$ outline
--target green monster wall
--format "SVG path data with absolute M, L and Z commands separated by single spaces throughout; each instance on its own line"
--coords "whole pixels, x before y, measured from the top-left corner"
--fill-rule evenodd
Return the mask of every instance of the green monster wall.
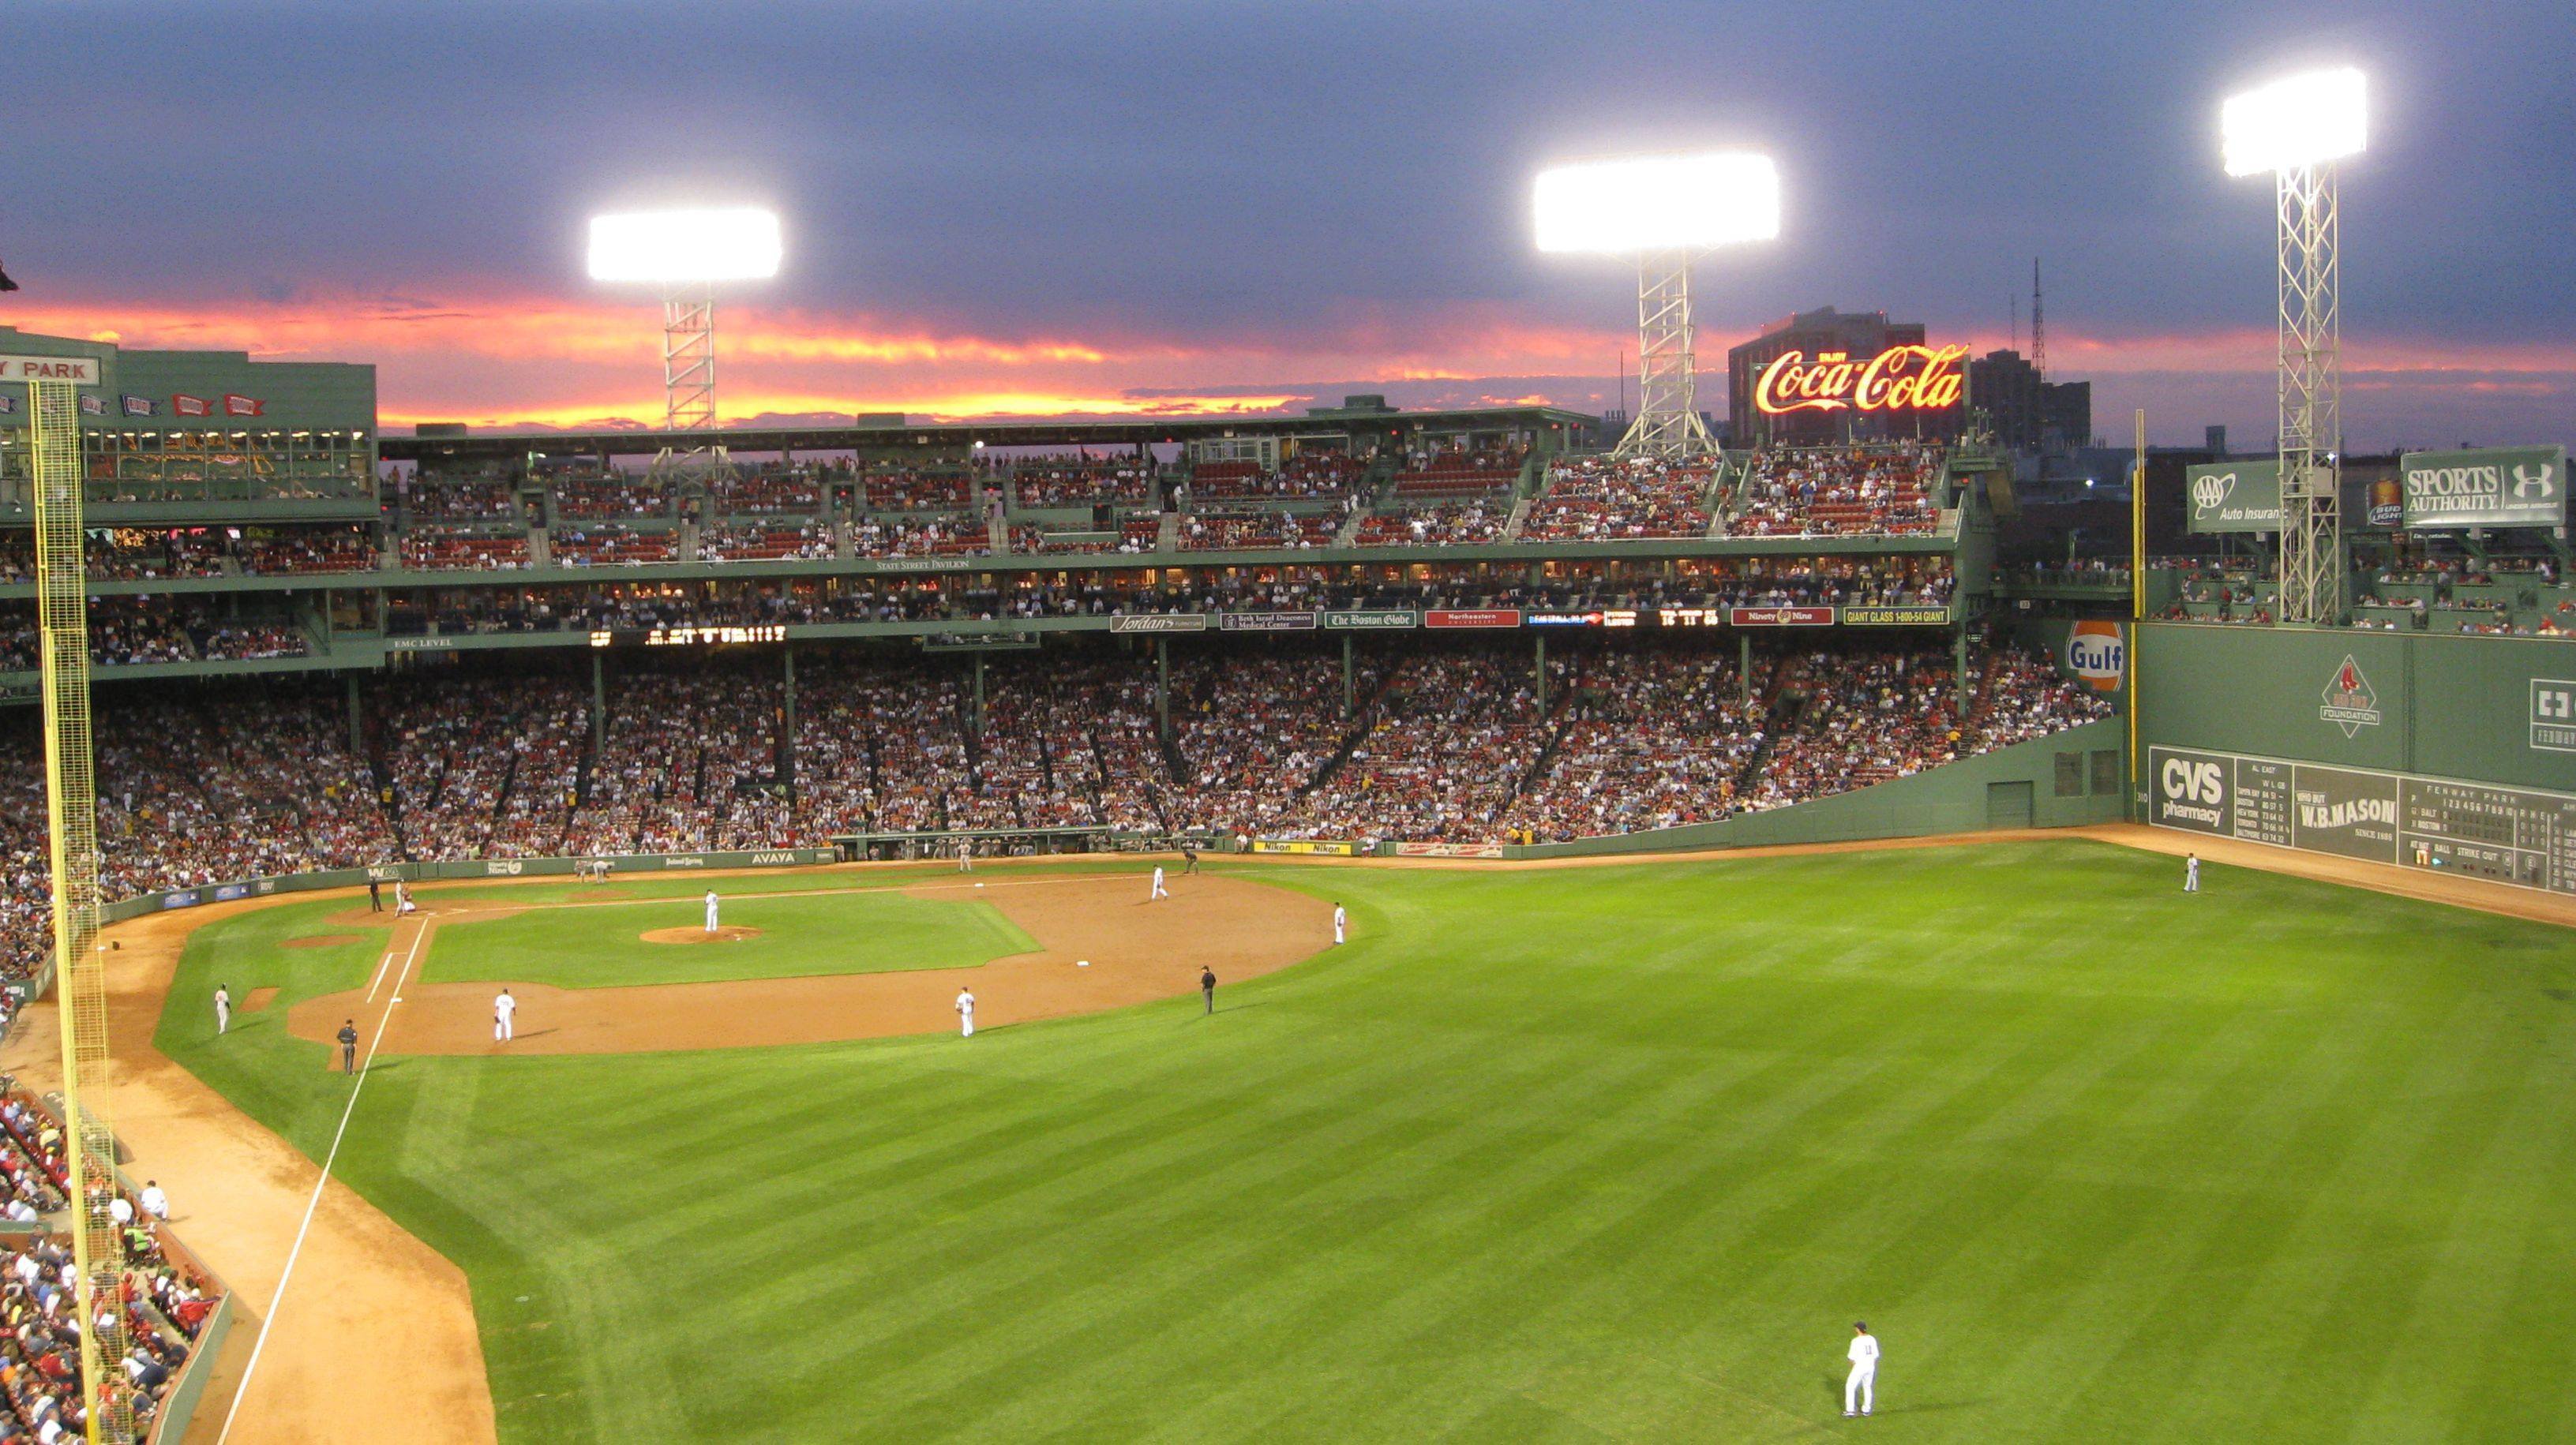
M 2141 742 L 2576 792 L 2576 753 L 2535 745 L 2553 737 L 2539 713 L 2558 707 L 2559 688 L 2576 688 L 2576 643 L 2544 639 L 2151 623 L 2135 629 Z

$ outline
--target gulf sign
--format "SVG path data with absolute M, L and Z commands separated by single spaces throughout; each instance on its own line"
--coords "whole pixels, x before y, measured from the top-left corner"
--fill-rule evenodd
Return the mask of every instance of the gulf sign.
M 1812 363 L 1800 349 L 1786 352 L 1765 365 L 1752 391 L 1755 407 L 1767 414 L 1778 415 L 1806 411 L 1852 411 L 1935 410 L 1957 406 L 1964 393 L 1966 345 L 1946 346 L 1900 345 L 1862 361 L 1842 352 L 1819 352 Z
M 2114 692 L 2121 686 L 2125 665 L 2125 638 L 2122 626 L 2114 621 L 2085 620 L 2074 623 L 2067 642 L 2065 659 L 2068 670 L 2082 678 L 2094 689 L 2101 692 Z

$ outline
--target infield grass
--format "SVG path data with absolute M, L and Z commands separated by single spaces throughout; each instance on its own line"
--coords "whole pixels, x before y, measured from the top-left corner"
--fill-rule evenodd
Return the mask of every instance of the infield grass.
M 1032 1026 L 845 1045 L 623 1057 L 401 1058 L 370 1077 L 339 1162 L 347 1181 L 469 1273 L 503 1440 L 1222 1440 L 2543 1441 L 2576 1436 L 2576 1388 L 2563 1368 L 2576 1273 L 2576 955 L 2564 930 L 2214 864 L 2187 898 L 2174 860 L 2053 841 L 1537 873 L 1278 867 L 1245 871 L 1349 906 L 1352 944 L 1220 995 Z M 278 954 L 300 904 L 217 923 L 190 945 L 161 1046 L 309 1153 L 326 1145 L 347 1088 L 281 1026 L 294 992 L 363 985 L 373 946 Z M 1884 1339 L 1878 1418 L 1840 1420 L 1842 1350 L 1857 1317 Z M 216 973 L 291 991 L 218 1042 L 198 1014 Z
M 699 931 L 704 921 L 702 894 L 681 900 L 544 907 L 496 919 L 441 923 L 420 970 L 425 982 L 497 981 L 588 987 L 695 982 L 973 966 L 1037 948 L 1036 942 L 988 903 L 975 900 L 919 898 L 877 888 L 792 897 L 736 895 L 721 899 L 720 922 L 761 930 L 754 938 L 712 943 L 645 942 L 640 935 L 653 930 Z

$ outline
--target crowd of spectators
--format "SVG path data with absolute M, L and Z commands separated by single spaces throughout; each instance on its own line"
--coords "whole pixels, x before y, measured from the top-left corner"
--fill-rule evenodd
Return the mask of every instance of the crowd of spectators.
M 241 571 L 254 575 L 299 575 L 343 573 L 376 569 L 382 552 L 366 528 L 352 525 L 299 528 L 264 528 L 247 532 L 234 546 Z
M 1265 470 L 1252 461 L 1202 462 L 1193 465 L 1186 483 L 1186 500 L 1200 505 L 1211 501 L 1335 499 L 1351 495 L 1367 468 L 1366 460 L 1345 452 L 1317 450 L 1292 456 L 1275 471 Z
M 1946 648 L 1826 645 L 1758 658 L 1749 703 L 1729 647 L 1699 636 L 1646 645 L 1553 648 L 1544 712 L 1522 647 L 1411 643 L 1366 649 L 1345 688 L 1338 651 L 1289 646 L 1185 652 L 1172 672 L 1170 745 L 1156 731 L 1155 670 L 1141 654 L 1106 648 L 988 661 L 980 727 L 964 662 L 826 654 L 798 667 L 791 748 L 779 746 L 788 699 L 774 659 L 732 658 L 652 665 L 618 679 L 598 741 L 586 678 L 551 669 L 408 673 L 373 683 L 357 747 L 338 691 L 232 681 L 110 702 L 95 725 L 106 896 L 400 860 L 818 845 L 839 833 L 1100 827 L 1476 842 L 1662 826 L 1799 801 L 2074 725 L 2107 709 L 2037 656 L 1983 650 L 1963 720 Z M 24 974 L 44 951 L 45 815 L 34 717 L 22 714 L 0 738 L 0 840 L 11 887 L 0 907 L 0 970 Z
M 597 521 L 660 517 L 669 514 L 670 496 L 661 479 L 611 470 L 579 469 L 545 477 L 553 498 L 554 515 L 561 520 Z
M 1422 546 L 1486 544 L 1504 540 L 1512 509 L 1506 500 L 1480 498 L 1373 511 L 1361 520 L 1353 541 L 1359 546 Z
M 930 520 L 869 518 L 851 523 L 853 550 L 857 556 L 879 559 L 933 556 L 974 557 L 992 555 L 992 525 L 980 515 L 954 514 Z
M 709 484 L 709 510 L 719 515 L 751 515 L 774 514 L 811 515 L 820 511 L 823 504 L 822 487 L 829 468 L 774 463 L 738 471 L 730 478 L 718 477 Z
M 962 473 L 926 473 L 906 470 L 868 474 L 861 485 L 866 508 L 882 512 L 917 513 L 958 511 L 974 505 L 973 493 L 980 490 L 969 475 Z
M 412 477 L 398 492 L 411 521 L 432 520 L 454 522 L 505 522 L 519 519 L 514 483 L 503 477 L 423 474 Z
M 1292 512 L 1283 510 L 1238 508 L 1200 510 L 1182 514 L 1177 545 L 1183 551 L 1279 549 L 1307 549 L 1330 546 L 1354 504 L 1346 498 L 1342 504 L 1326 512 Z
M 615 522 L 596 522 L 558 527 L 549 535 L 548 549 L 555 565 L 570 567 L 653 564 L 677 560 L 677 529 L 667 527 L 641 528 Z
M 707 561 L 764 561 L 829 558 L 835 555 L 835 544 L 828 528 L 814 523 L 801 524 L 779 523 L 760 525 L 713 526 L 700 529 L 697 545 L 700 559 Z
M 1931 493 L 1942 466 L 1942 450 L 1930 444 L 1902 443 L 1774 449 L 1757 454 L 1726 528 L 1733 535 L 1796 535 L 1915 534 L 1933 531 L 1939 522 Z
M 495 530 L 478 526 L 414 525 L 399 535 L 399 553 L 403 567 L 418 570 L 521 570 L 531 565 L 529 538 L 526 529 Z
M 1154 502 L 1156 490 L 1156 469 L 1150 458 L 1130 455 L 1105 458 L 1078 456 L 1021 460 L 1006 474 L 1015 504 L 1023 508 L 1088 507 L 1111 504 L 1139 506 Z
M 1713 466 L 1707 461 L 1644 457 L 1587 456 L 1560 461 L 1551 468 L 1546 489 L 1532 504 L 1520 534 L 1525 541 L 1606 541 L 1700 537 L 1707 534 L 1713 520 L 1707 506 Z

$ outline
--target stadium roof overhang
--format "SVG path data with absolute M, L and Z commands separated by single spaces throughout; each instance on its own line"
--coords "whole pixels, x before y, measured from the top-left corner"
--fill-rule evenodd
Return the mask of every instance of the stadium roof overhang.
M 594 430 L 478 431 L 423 436 L 381 435 L 380 452 L 386 460 L 513 458 L 535 453 L 567 455 L 642 455 L 716 445 L 744 454 L 903 449 L 958 450 L 980 442 L 989 447 L 1088 446 L 1112 447 L 1230 437 L 1363 435 L 1591 428 L 1598 420 L 1588 414 L 1543 406 L 1423 410 L 1320 408 L 1306 414 L 1184 419 L 1078 420 L 1025 420 L 898 424 L 891 420 L 784 427 L 732 426 L 711 431 L 611 428 Z

